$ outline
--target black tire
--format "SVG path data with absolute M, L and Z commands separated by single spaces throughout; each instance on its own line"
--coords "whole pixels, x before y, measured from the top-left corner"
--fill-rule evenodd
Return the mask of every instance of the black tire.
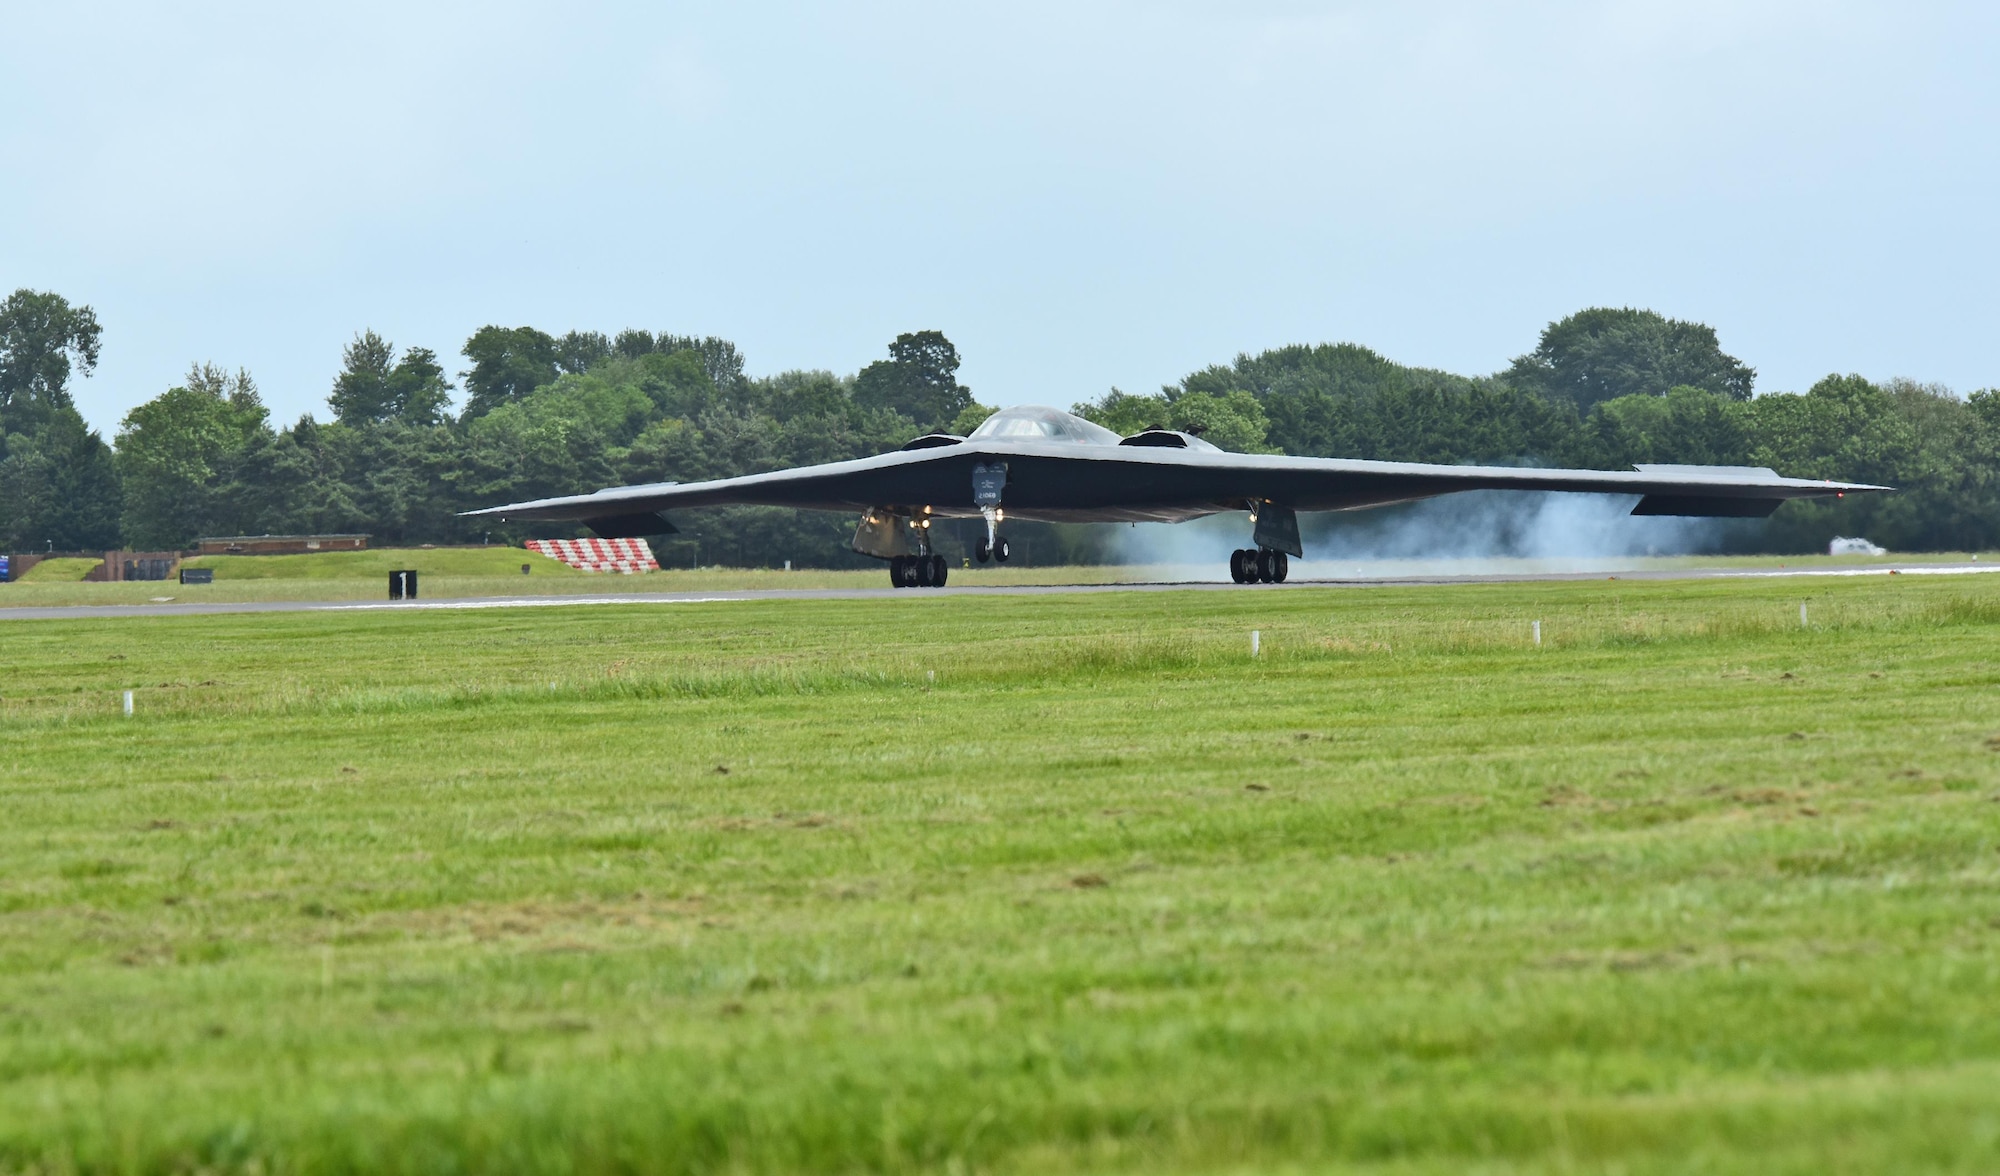
M 1279 551 L 1273 553 L 1274 559 L 1273 582 L 1282 584 L 1287 578 L 1289 570 L 1289 557 L 1287 553 Z
M 945 588 L 948 578 L 949 565 L 942 555 L 933 555 L 931 558 L 932 566 L 931 587 Z
M 1275 556 L 1279 554 L 1266 549 L 1259 549 L 1255 555 L 1255 564 L 1256 578 L 1259 582 L 1268 583 L 1273 582 L 1275 575 Z
M 1244 564 L 1244 557 L 1245 553 L 1241 548 L 1232 552 L 1229 558 L 1229 570 L 1232 581 L 1238 584 L 1245 583 L 1247 579 Z
M 901 556 L 894 556 L 889 559 L 889 570 L 892 587 L 899 589 L 906 587 L 906 577 L 905 573 L 906 559 Z
M 978 562 L 982 564 L 989 562 L 993 556 L 993 550 L 985 539 L 981 539 L 976 543 L 974 554 Z
M 1010 546 L 1006 537 L 999 537 L 995 543 L 993 549 L 993 557 L 1000 562 L 1005 562 L 1009 560 L 1011 553 Z
M 926 588 L 934 586 L 934 566 L 932 557 L 920 555 L 912 560 L 912 581 L 915 587 Z

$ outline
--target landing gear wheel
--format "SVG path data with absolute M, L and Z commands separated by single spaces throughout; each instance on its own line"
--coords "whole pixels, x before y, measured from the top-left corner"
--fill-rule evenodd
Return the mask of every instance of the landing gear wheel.
M 1289 568 L 1289 555 L 1282 551 L 1274 551 L 1272 555 L 1274 565 L 1272 577 L 1272 583 L 1283 583 L 1287 579 Z
M 993 550 L 985 539 L 980 539 L 976 544 L 974 552 L 975 557 L 979 563 L 984 564 L 993 558 Z
M 994 544 L 992 552 L 994 558 L 1000 562 L 1008 561 L 1011 553 L 1008 541 L 1005 537 L 999 537 Z
M 899 589 L 907 587 L 908 558 L 903 556 L 894 556 L 889 559 L 889 570 L 892 587 Z
M 1276 562 L 1275 557 L 1281 554 L 1265 549 L 1259 549 L 1255 555 L 1255 564 L 1256 578 L 1259 582 L 1270 583 L 1274 581 L 1276 576 Z
M 928 586 L 939 588 L 945 587 L 948 579 L 948 564 L 943 556 L 935 554 L 928 558 L 931 566 Z
M 933 577 L 934 569 L 930 557 L 921 555 L 914 558 L 912 579 L 916 587 L 928 588 L 933 586 Z
M 1229 558 L 1229 570 L 1231 578 L 1234 583 L 1241 584 L 1247 582 L 1250 577 L 1246 572 L 1245 559 L 1246 551 L 1239 549 L 1232 552 Z

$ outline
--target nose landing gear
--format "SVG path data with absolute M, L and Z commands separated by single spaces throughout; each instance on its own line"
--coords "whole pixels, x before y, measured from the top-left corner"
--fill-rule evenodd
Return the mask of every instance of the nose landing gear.
M 1283 583 L 1289 574 L 1289 557 L 1285 552 L 1266 548 L 1240 549 L 1231 553 L 1229 565 L 1232 582 L 1237 583 Z
M 998 526 L 1005 516 L 998 504 L 998 491 L 995 487 L 990 494 L 990 501 L 981 501 L 980 509 L 986 525 L 986 537 L 976 544 L 974 553 L 979 563 L 986 563 L 990 559 L 1005 563 L 1010 558 L 1010 548 L 1006 539 L 998 534 Z

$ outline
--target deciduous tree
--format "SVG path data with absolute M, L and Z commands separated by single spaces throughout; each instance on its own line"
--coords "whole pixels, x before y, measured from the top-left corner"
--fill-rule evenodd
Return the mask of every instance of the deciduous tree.
M 99 359 L 101 330 L 91 306 L 73 306 L 60 295 L 21 288 L 0 302 L 0 437 L 14 433 L 30 433 L 72 404 L 67 385 L 73 371 L 88 376 Z
M 327 401 L 339 421 L 352 426 L 394 420 L 414 425 L 434 425 L 446 419 L 451 387 L 432 350 L 412 347 L 398 359 L 395 347 L 372 330 L 362 332 L 344 349 L 342 370 Z
M 889 347 L 890 359 L 867 364 L 856 379 L 854 399 L 865 407 L 890 409 L 914 421 L 922 431 L 938 430 L 952 422 L 972 401 L 970 390 L 955 379 L 961 361 L 955 348 L 940 331 L 930 330 L 900 335 Z
M 1715 330 L 1704 324 L 1669 319 L 1649 309 L 1590 307 L 1548 326 L 1533 351 L 1516 359 L 1506 375 L 1511 383 L 1571 402 L 1584 411 L 1599 402 L 1627 395 L 1662 395 L 1675 386 L 1694 386 L 1738 401 L 1751 398 L 1756 371 L 1720 349 Z
M 268 430 L 265 408 L 250 376 L 240 369 L 233 377 L 210 363 L 193 366 L 185 382 L 127 413 L 117 438 L 117 458 L 124 491 L 123 528 L 127 542 L 140 547 L 180 547 L 207 530 L 234 530 L 243 525 L 241 505 L 221 490 L 232 479 L 234 461 Z
M 471 369 L 462 373 L 468 397 L 462 415 L 466 419 L 476 418 L 509 401 L 518 400 L 557 378 L 558 342 L 552 335 L 527 327 L 509 329 L 490 325 L 480 328 L 466 342 L 461 352 L 473 363 Z

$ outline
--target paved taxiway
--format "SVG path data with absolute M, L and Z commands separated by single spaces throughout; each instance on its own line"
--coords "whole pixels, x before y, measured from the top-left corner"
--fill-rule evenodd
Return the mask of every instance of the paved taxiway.
M 2000 572 L 2000 563 L 1900 564 L 1805 568 L 1635 570 L 1610 573 L 1536 573 L 1387 578 L 1299 580 L 1280 585 L 1237 585 L 1226 582 L 1142 582 L 1084 585 L 951 586 L 941 590 L 877 588 L 855 589 L 773 589 L 672 593 L 621 593 L 393 601 L 344 601 L 170 602 L 142 604 L 0 607 L 0 620 L 75 619 L 263 613 L 459 610 L 609 605 L 660 605 L 787 600 L 944 599 L 956 596 L 1037 596 L 1140 591 L 1294 591 L 1311 589 L 1440 586 L 1463 584 L 1621 580 L 1638 581 L 1879 576 L 1889 574 L 1924 575 L 1961 575 Z

